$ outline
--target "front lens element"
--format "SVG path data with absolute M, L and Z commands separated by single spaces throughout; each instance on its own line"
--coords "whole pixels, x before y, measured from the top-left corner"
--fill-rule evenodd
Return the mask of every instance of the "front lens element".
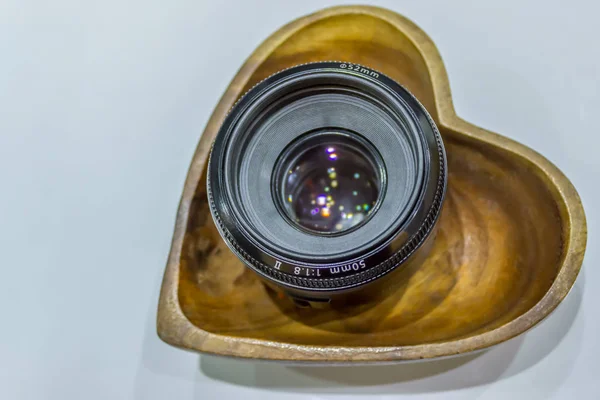
M 324 234 L 341 233 L 364 224 L 377 205 L 383 186 L 382 162 L 377 160 L 373 149 L 369 149 L 351 134 L 330 134 L 318 134 L 301 139 L 285 152 L 281 161 L 277 179 L 280 183 L 276 189 L 282 202 L 285 213 L 291 221 L 306 230 Z

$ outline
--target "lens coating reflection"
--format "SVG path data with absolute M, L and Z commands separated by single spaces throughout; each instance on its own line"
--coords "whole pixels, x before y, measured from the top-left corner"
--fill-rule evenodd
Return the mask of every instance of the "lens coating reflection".
M 340 233 L 355 227 L 365 221 L 376 205 L 380 194 L 381 178 L 375 165 L 368 155 L 368 151 L 357 142 L 346 136 L 334 136 L 328 140 L 324 138 L 313 144 L 305 143 L 297 156 L 287 164 L 283 181 L 283 196 L 286 212 L 292 221 L 309 230 L 324 233 Z

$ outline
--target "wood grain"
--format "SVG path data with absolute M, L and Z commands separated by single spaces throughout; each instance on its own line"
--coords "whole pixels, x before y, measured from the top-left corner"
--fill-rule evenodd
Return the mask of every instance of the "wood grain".
M 410 21 L 386 9 L 351 6 L 327 9 L 292 22 L 268 38 L 243 65 L 216 108 L 199 143 L 183 192 L 171 251 L 162 288 L 158 314 L 158 333 L 163 340 L 176 346 L 211 353 L 253 358 L 300 361 L 394 361 L 452 355 L 484 348 L 521 334 L 549 314 L 568 293 L 580 268 L 586 241 L 585 218 L 579 197 L 568 179 L 554 166 L 531 149 L 463 121 L 455 115 L 443 63 L 432 41 Z M 421 267 L 404 270 L 396 291 L 379 304 L 352 308 L 321 310 L 295 308 L 289 300 L 268 290 L 227 248 L 219 236 L 208 212 L 205 188 L 205 166 L 208 150 L 228 109 L 247 89 L 274 72 L 302 62 L 340 60 L 363 64 L 387 74 L 414 93 L 434 117 L 443 136 L 448 154 L 449 172 L 448 194 L 432 251 Z

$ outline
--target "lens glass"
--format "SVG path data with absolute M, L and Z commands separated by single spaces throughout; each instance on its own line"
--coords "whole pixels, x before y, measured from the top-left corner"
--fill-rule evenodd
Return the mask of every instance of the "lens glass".
M 307 230 L 323 234 L 341 233 L 359 226 L 366 221 L 377 205 L 382 187 L 382 173 L 373 153 L 359 141 L 348 135 L 328 134 L 330 135 L 318 135 L 300 142 L 289 151 L 282 165 L 285 169 L 280 170 L 279 189 L 286 214 L 292 222 Z

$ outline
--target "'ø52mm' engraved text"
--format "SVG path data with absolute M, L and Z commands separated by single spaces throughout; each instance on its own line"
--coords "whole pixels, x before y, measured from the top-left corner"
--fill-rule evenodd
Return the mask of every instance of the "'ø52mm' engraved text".
M 340 63 L 340 68 L 357 72 L 370 76 L 377 78 L 379 78 L 379 74 L 367 68 L 363 67 L 359 65 L 342 63 L 341 65 Z

